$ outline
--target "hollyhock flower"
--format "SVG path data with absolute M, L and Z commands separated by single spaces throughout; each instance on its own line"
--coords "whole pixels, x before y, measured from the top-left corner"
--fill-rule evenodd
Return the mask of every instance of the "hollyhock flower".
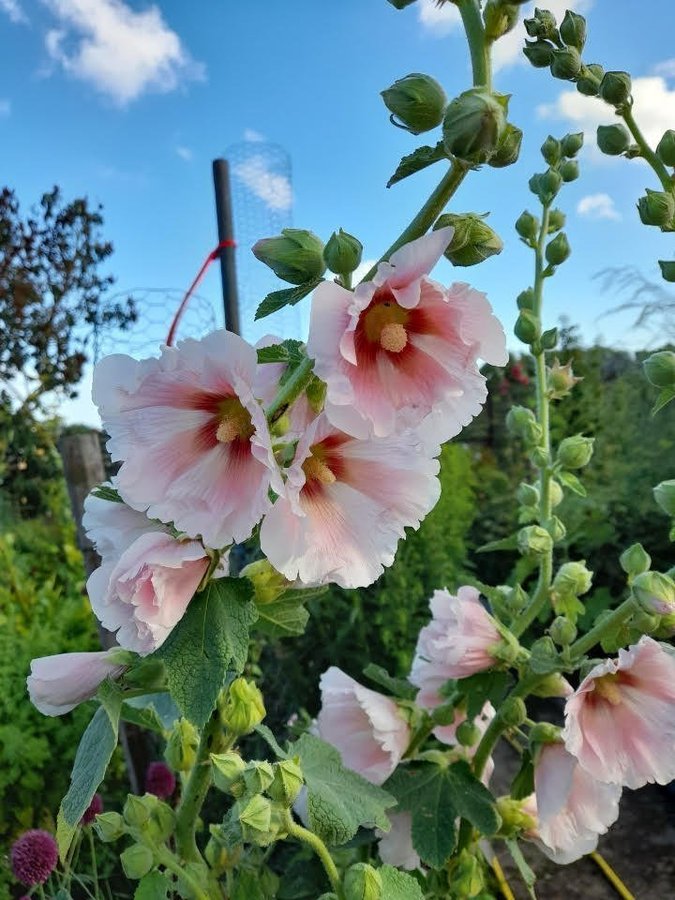
M 145 776 L 145 791 L 156 796 L 161 799 L 167 799 L 174 793 L 176 786 L 176 779 L 174 774 L 165 762 L 161 761 L 154 761 L 149 764 Z
M 263 522 L 260 533 L 261 547 L 271 563 L 291 581 L 298 579 L 306 584 L 334 582 L 346 588 L 367 586 L 377 579 L 385 567 L 393 563 L 398 541 L 405 536 L 405 527 L 416 527 L 437 502 L 440 490 L 438 461 L 427 458 L 413 432 L 384 439 L 358 440 L 332 426 L 325 415 L 320 415 L 308 428 L 298 443 L 294 460 L 288 471 L 285 497 L 279 497 Z
M 477 357 L 499 366 L 508 362 L 504 333 L 484 295 L 461 283 L 447 289 L 426 277 L 443 253 L 452 238 L 453 228 L 441 228 L 405 245 L 379 266 L 373 281 L 362 283 L 352 293 L 331 281 L 325 281 L 313 292 L 307 353 L 315 360 L 315 373 L 327 383 L 326 414 L 336 426 L 357 436 L 387 436 L 404 425 L 414 427 L 436 408 L 443 413 L 435 423 L 436 438 L 439 443 L 457 434 L 480 410 L 486 396 L 485 380 L 478 370 Z
M 50 833 L 39 829 L 34 829 L 26 832 L 11 846 L 11 865 L 14 876 L 23 884 L 30 887 L 44 884 L 56 867 L 58 860 L 58 850 L 56 841 Z
M 125 355 L 108 356 L 97 365 L 94 374 L 93 396 L 110 437 L 108 448 L 114 460 L 123 461 L 116 480 L 121 497 L 134 509 L 145 511 L 149 517 L 172 523 L 190 536 L 201 535 L 208 547 L 220 548 L 234 541 L 244 541 L 270 505 L 269 487 L 281 494 L 284 488 L 273 454 L 264 412 L 254 396 L 253 388 L 256 371 L 256 351 L 237 335 L 219 330 L 198 341 L 190 339 L 181 342 L 175 347 L 163 347 L 160 358 L 137 361 Z
M 410 871 L 421 867 L 421 860 L 412 843 L 412 817 L 410 812 L 387 813 L 391 825 L 390 832 L 383 832 L 377 828 L 376 835 L 379 839 L 378 851 L 381 859 L 384 864 Z
M 423 707 L 432 708 L 442 685 L 450 679 L 464 678 L 491 667 L 496 663 L 491 651 L 502 641 L 494 621 L 480 603 L 478 590 L 469 586 L 459 587 L 457 595 L 452 595 L 446 590 L 436 590 L 430 601 L 432 616 L 431 622 L 420 631 L 410 676 L 410 682 L 420 689 L 416 702 Z
M 95 793 L 88 807 L 82 817 L 80 823 L 81 825 L 86 826 L 91 825 L 94 821 L 97 815 L 103 812 L 104 805 L 102 797 L 99 793 Z
M 524 810 L 536 819 L 538 825 L 531 836 L 550 859 L 559 864 L 568 864 L 595 850 L 599 835 L 605 833 L 619 816 L 619 802 L 622 790 L 620 785 L 603 783 L 593 778 L 559 742 L 542 745 L 537 758 L 534 772 L 535 790 L 534 801 Z
M 566 703 L 563 737 L 567 750 L 577 758 L 581 766 L 600 781 L 617 783 L 634 789 L 652 782 L 665 785 L 675 778 L 675 659 L 650 637 L 644 636 L 627 650 L 621 649 L 617 660 L 606 660 L 593 668 Z
M 410 738 L 410 731 L 395 702 L 388 697 L 364 687 L 336 667 L 331 667 L 320 678 L 322 705 L 317 721 L 318 732 L 321 739 L 331 744 L 340 752 L 344 765 L 361 775 L 375 785 L 381 785 L 393 772 L 407 748 Z
M 125 667 L 115 661 L 116 651 L 112 649 L 106 651 L 65 653 L 32 660 L 30 674 L 27 679 L 27 686 L 31 702 L 43 715 L 56 716 L 69 712 L 79 704 L 93 697 L 101 684 L 107 678 L 117 678 Z
M 169 528 L 149 519 L 145 514 L 129 507 L 126 503 L 107 500 L 91 492 L 85 499 L 82 525 L 87 535 L 104 561 L 108 562 L 113 558 L 118 559 L 123 552 L 141 535 L 151 532 L 169 533 Z M 114 478 L 105 484 L 101 487 L 114 489 L 118 488 L 117 480 Z

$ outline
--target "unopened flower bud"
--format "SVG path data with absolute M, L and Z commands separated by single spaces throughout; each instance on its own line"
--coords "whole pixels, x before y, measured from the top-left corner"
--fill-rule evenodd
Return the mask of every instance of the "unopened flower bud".
M 264 558 L 250 563 L 241 570 L 240 577 L 246 577 L 253 583 L 256 605 L 270 604 L 291 587 L 291 583 Z
M 631 586 L 634 595 L 643 610 L 649 614 L 663 616 L 675 614 L 675 582 L 670 576 L 656 572 L 644 572 L 634 578 Z
M 175 829 L 175 811 L 166 803 L 160 800 L 156 805 L 152 813 L 150 821 L 144 829 L 144 834 L 149 836 L 153 840 L 159 843 L 163 843 L 167 841 L 173 833 Z
M 560 174 L 553 169 L 549 169 L 547 172 L 542 174 L 538 182 L 538 195 L 543 203 L 550 203 L 559 191 L 562 184 L 562 178 Z
M 129 879 L 138 880 L 150 871 L 154 863 L 153 853 L 145 844 L 135 844 L 121 852 L 120 859 L 124 873 Z
M 583 50 L 586 39 L 586 21 L 584 17 L 567 9 L 559 28 L 561 40 L 567 45 L 575 48 L 580 52 Z
M 443 139 L 446 152 L 472 164 L 485 163 L 495 151 L 506 127 L 506 116 L 508 105 L 508 96 L 493 94 L 483 88 L 473 88 L 461 94 L 448 105 L 443 122 Z
M 583 146 L 584 136 L 583 132 L 577 133 L 570 133 L 564 136 L 561 141 L 562 155 L 568 158 L 575 157 L 582 147 Z
M 556 480 L 551 480 L 549 487 L 549 497 L 552 508 L 557 507 L 562 501 L 564 497 L 564 493 L 560 484 Z
M 538 488 L 536 486 L 525 483 L 521 483 L 518 488 L 516 494 L 518 502 L 522 505 L 528 507 L 534 507 L 538 505 L 540 496 Z
M 572 687 L 564 677 L 558 673 L 551 673 L 537 683 L 531 692 L 536 696 L 544 698 L 567 698 L 573 691 Z
M 527 33 L 529 37 L 557 42 L 559 35 L 555 16 L 549 11 L 536 8 L 534 17 L 525 19 L 524 24 Z
M 624 550 L 620 557 L 620 565 L 624 572 L 633 578 L 649 570 L 651 563 L 651 557 L 639 542 Z
M 559 232 L 548 244 L 545 249 L 545 255 L 547 262 L 551 265 L 556 266 L 565 262 L 570 255 L 571 251 L 567 238 L 564 232 Z
M 262 695 L 253 681 L 248 681 L 241 676 L 233 681 L 229 688 L 223 712 L 224 723 L 231 733 L 240 736 L 250 733 L 264 719 L 266 712 Z
M 675 130 L 669 128 L 663 135 L 656 148 L 656 153 L 660 160 L 666 165 L 671 167 L 675 167 Z
M 640 218 L 643 224 L 647 225 L 662 226 L 671 224 L 675 215 L 675 198 L 671 191 L 656 191 L 647 189 L 646 196 L 640 198 L 637 205 Z
M 239 813 L 238 818 L 245 839 L 257 843 L 260 838 L 267 835 L 270 831 L 272 816 L 272 805 L 270 800 L 259 793 L 249 800 Z
M 535 297 L 534 292 L 530 287 L 524 291 L 520 293 L 516 299 L 518 308 L 520 310 L 526 310 L 533 311 L 535 306 Z
M 675 261 L 663 260 L 659 260 L 658 263 L 661 270 L 661 274 L 664 280 L 670 283 L 675 283 Z
M 593 453 L 594 439 L 579 434 L 563 439 L 560 444 L 557 455 L 558 461 L 564 468 L 571 469 L 581 468 L 585 466 L 589 463 Z
M 521 129 L 508 122 L 494 152 L 488 161 L 488 165 L 494 168 L 503 168 L 514 164 L 518 160 L 522 143 L 523 133 Z
M 465 720 L 457 727 L 455 735 L 458 743 L 463 746 L 470 747 L 476 744 L 480 739 L 482 735 L 481 729 L 475 722 L 471 721 Z
M 604 75 L 604 70 L 602 66 L 598 64 L 590 64 L 588 65 L 583 65 L 576 82 L 577 91 L 585 96 L 598 96 L 600 84 Z
M 530 453 L 530 461 L 535 468 L 542 468 L 548 465 L 549 461 L 549 455 L 547 450 L 541 446 L 535 446 Z
M 545 330 L 541 335 L 539 343 L 543 351 L 550 351 L 556 348 L 558 340 L 558 331 L 557 327 Z
M 573 561 L 562 564 L 557 572 L 552 585 L 554 591 L 561 595 L 566 595 L 579 596 L 588 592 L 592 585 L 592 580 L 593 572 L 587 568 L 584 561 L 577 562 Z
M 514 333 L 518 339 L 527 344 L 531 344 L 538 336 L 539 328 L 537 317 L 532 313 L 526 310 L 522 310 L 519 314 L 514 327 Z
M 447 98 L 443 89 L 436 80 L 425 74 L 413 73 L 395 81 L 393 85 L 381 92 L 385 104 L 394 117 L 392 121 L 414 134 L 418 134 L 431 130 L 441 123 L 447 102 Z
M 563 182 L 568 183 L 577 179 L 579 175 L 579 163 L 575 160 L 566 160 L 559 166 L 559 172 L 562 178 Z
M 525 703 L 521 697 L 511 697 L 504 702 L 500 709 L 498 714 L 503 723 L 510 727 L 517 727 L 521 725 L 527 717 L 527 711 Z
M 455 230 L 451 241 L 444 254 L 454 265 L 463 267 L 478 264 L 491 256 L 501 253 L 504 244 L 494 230 L 478 214 L 468 213 L 466 214 L 447 214 L 440 217 L 434 225 L 434 230 L 447 226 L 453 226 Z
M 456 897 L 480 899 L 483 895 L 482 890 L 485 886 L 483 875 L 483 868 L 474 854 L 466 849 L 461 851 L 455 860 L 448 877 L 449 896 Z
M 298 762 L 292 759 L 286 759 L 274 764 L 274 775 L 272 784 L 268 787 L 268 793 L 271 798 L 287 806 L 291 805 L 297 797 L 304 783 L 303 773 Z
M 627 151 L 630 144 L 630 135 L 627 129 L 621 124 L 614 124 L 606 126 L 598 126 L 597 131 L 597 143 L 599 148 L 604 154 L 612 156 L 617 156 Z
M 560 399 L 568 395 L 576 383 L 583 379 L 574 376 L 571 363 L 561 366 L 558 359 L 555 358 L 552 366 L 547 368 L 547 380 L 546 378 L 547 391 L 551 400 Z
M 285 228 L 279 236 L 259 240 L 251 250 L 258 259 L 272 269 L 279 278 L 292 284 L 299 285 L 322 276 L 326 268 L 323 256 L 323 242 L 312 232 L 302 229 Z
M 345 900 L 383 900 L 383 887 L 380 873 L 373 867 L 366 863 L 357 863 L 349 868 L 344 877 L 344 890 Z
M 522 528 L 518 533 L 517 541 L 519 550 L 521 554 L 539 556 L 551 552 L 553 547 L 553 541 L 548 531 L 540 526 L 533 525 Z
M 560 518 L 556 516 L 552 516 L 547 525 L 547 529 L 554 543 L 558 543 L 565 538 L 567 531 L 566 527 Z
M 526 40 L 523 52 L 530 63 L 536 68 L 545 68 L 549 67 L 553 58 L 554 45 L 544 40 L 528 41 Z
M 522 406 L 515 406 L 508 413 L 506 419 L 506 425 L 509 432 L 521 438 L 527 446 L 532 446 L 536 444 L 541 440 L 542 434 L 542 430 L 532 411 Z
M 552 55 L 552 59 L 550 67 L 551 74 L 556 78 L 564 80 L 573 80 L 578 76 L 581 71 L 582 65 L 581 57 L 578 50 L 572 46 L 560 49 L 555 49 Z
M 559 743 L 561 735 L 561 729 L 551 723 L 545 722 L 537 722 L 531 729 L 529 735 L 531 745 L 536 744 Z
M 528 211 L 524 211 L 516 221 L 515 228 L 520 237 L 527 241 L 536 241 L 538 231 L 540 226 L 539 220 L 532 214 Z
M 553 641 L 560 646 L 567 646 L 575 640 L 577 634 L 577 630 L 575 626 L 570 620 L 563 616 L 559 616 L 554 619 L 549 628 L 549 633 Z
M 217 788 L 225 792 L 230 792 L 233 785 L 241 776 L 247 765 L 242 758 L 237 752 L 231 750 L 224 753 L 218 754 L 211 754 L 212 771 L 214 783 Z
M 489 42 L 493 42 L 509 32 L 514 28 L 518 20 L 519 11 L 517 5 L 499 0 L 487 0 L 483 12 L 483 16 L 485 28 L 485 37 Z
M 606 102 L 616 107 L 626 103 L 630 97 L 632 86 L 631 77 L 627 72 L 621 71 L 608 71 L 604 75 L 599 87 L 599 96 Z
M 675 479 L 671 479 L 662 482 L 653 489 L 654 498 L 659 507 L 669 516 L 675 517 Z
M 325 263 L 330 271 L 339 275 L 347 275 L 355 271 L 361 262 L 363 247 L 360 241 L 355 237 L 339 228 L 339 231 L 332 234 L 324 248 L 323 254 Z
M 401 10 L 412 4 L 412 3 L 417 1 L 415 0 L 388 0 L 388 2 L 398 10 Z
M 536 827 L 536 820 L 523 809 L 523 805 L 520 799 L 516 800 L 509 796 L 497 797 L 496 805 L 497 811 L 502 821 L 499 835 L 506 837 L 513 837 L 520 832 L 534 830 Z
M 263 793 L 272 784 L 274 777 L 274 773 L 271 763 L 264 761 L 251 761 L 245 767 L 242 776 L 245 786 L 246 792 L 250 794 L 256 794 Z
M 671 637 L 673 633 L 669 630 L 664 632 L 668 627 L 666 623 L 675 618 L 672 614 L 665 616 L 660 616 L 655 614 L 651 614 L 642 608 L 638 608 L 631 618 L 630 623 L 631 629 L 635 629 L 643 634 L 652 634 L 658 631 L 660 637 Z
M 643 368 L 646 376 L 649 382 L 656 387 L 663 388 L 670 388 L 675 387 L 675 352 L 667 350 L 651 354 L 648 358 L 643 361 Z
M 546 163 L 550 166 L 554 166 L 560 161 L 562 152 L 561 142 L 550 135 L 549 135 L 541 146 L 541 153 Z
M 181 718 L 175 724 L 168 738 L 164 754 L 166 761 L 173 770 L 185 772 L 189 771 L 195 763 L 197 750 L 199 743 L 199 735 L 195 727 L 187 719 Z
M 158 801 L 157 797 L 151 794 L 147 794 L 140 796 L 129 794 L 123 808 L 123 817 L 127 825 L 134 828 L 143 828 L 150 820 L 153 811 Z
M 116 812 L 107 812 L 96 815 L 93 826 L 99 838 L 103 842 L 111 842 L 116 840 L 126 833 L 126 828 L 125 823 L 121 815 Z

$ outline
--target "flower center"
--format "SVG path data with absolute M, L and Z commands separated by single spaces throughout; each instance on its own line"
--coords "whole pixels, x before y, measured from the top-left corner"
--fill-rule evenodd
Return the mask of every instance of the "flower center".
M 380 344 L 382 348 L 390 352 L 399 353 L 404 349 L 408 341 L 408 335 L 404 325 L 397 323 L 388 323 L 382 329 L 380 335 Z
M 363 327 L 367 340 L 372 343 L 378 343 L 382 349 L 392 353 L 400 353 L 406 346 L 408 342 L 408 333 L 405 327 L 410 317 L 408 312 L 392 299 L 374 303 L 366 310 L 363 319 Z
M 220 402 L 218 406 L 216 438 L 220 443 L 230 443 L 236 440 L 248 440 L 254 432 L 250 414 L 236 397 L 232 397 Z
M 336 476 L 326 462 L 313 452 L 304 462 L 302 466 L 307 481 L 317 481 L 322 484 L 333 484 L 336 480 Z
M 621 691 L 617 683 L 618 678 L 618 674 L 608 674 L 595 680 L 594 685 L 594 690 L 599 696 L 608 701 L 611 705 L 616 706 L 622 702 L 622 698 Z

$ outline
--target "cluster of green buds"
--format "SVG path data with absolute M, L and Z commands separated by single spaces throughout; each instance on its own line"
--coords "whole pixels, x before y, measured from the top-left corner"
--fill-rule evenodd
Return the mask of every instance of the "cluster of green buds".
M 576 636 L 575 623 L 584 610 L 583 604 L 579 601 L 579 597 L 587 593 L 592 585 L 593 572 L 588 569 L 584 560 L 567 562 L 561 565 L 553 580 L 551 594 L 553 608 L 557 615 L 550 627 L 549 632 L 554 642 L 564 647 L 573 642 Z
M 445 214 L 440 217 L 433 226 L 434 230 L 451 225 L 454 229 L 452 240 L 444 254 L 453 265 L 463 267 L 477 265 L 492 256 L 501 253 L 503 246 L 503 242 L 497 234 L 485 221 L 486 215 L 479 215 L 472 212 L 462 214 Z
M 240 737 L 250 733 L 262 722 L 266 714 L 262 693 L 253 681 L 249 681 L 242 677 L 234 680 L 219 699 L 219 708 L 222 721 L 228 732 L 231 736 Z
M 127 798 L 121 815 L 116 812 L 106 812 L 96 816 L 94 827 L 100 840 L 107 843 L 115 841 L 125 836 L 131 837 L 134 842 L 121 853 L 120 858 L 125 875 L 130 879 L 137 880 L 142 878 L 156 866 L 164 861 L 166 850 L 162 849 L 174 833 L 175 825 L 175 813 L 171 807 L 152 794 L 140 796 L 129 794 Z
M 475 166 L 486 163 L 494 167 L 500 168 L 515 163 L 519 155 L 522 138 L 522 131 L 508 122 L 509 96 L 491 92 L 482 86 L 465 91 L 448 104 L 443 121 L 443 143 L 446 153 L 468 165 Z

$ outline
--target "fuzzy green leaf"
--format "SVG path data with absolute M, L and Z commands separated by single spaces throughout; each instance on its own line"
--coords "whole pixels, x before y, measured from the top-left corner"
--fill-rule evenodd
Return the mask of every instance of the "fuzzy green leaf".
M 587 495 L 586 489 L 577 476 L 570 472 L 562 470 L 556 476 L 560 483 L 571 491 L 579 496 L 584 497 Z
M 378 869 L 382 882 L 382 897 L 388 900 L 424 900 L 424 896 L 420 885 L 413 876 L 388 865 L 386 865 Z
M 371 681 L 386 689 L 394 696 L 403 699 L 414 700 L 418 689 L 410 683 L 407 679 L 391 676 L 384 668 L 373 663 L 369 663 L 363 671 L 363 674 Z
M 296 304 L 315 289 L 324 279 L 322 278 L 317 278 L 312 280 L 291 288 L 277 291 L 269 293 L 258 306 L 254 319 L 258 320 L 267 316 L 287 306 Z
M 171 883 L 166 875 L 155 870 L 146 874 L 139 882 L 134 894 L 134 900 L 167 900 L 171 887 Z
M 387 188 L 417 172 L 443 159 L 447 159 L 447 155 L 444 148 L 443 142 L 439 142 L 436 146 L 423 146 L 402 158 L 396 170 L 387 183 Z
M 508 673 L 494 670 L 481 672 L 460 680 L 457 684 L 457 690 L 463 694 L 467 701 L 467 718 L 472 719 L 479 715 L 487 701 L 491 702 L 493 706 L 498 707 L 512 680 Z
M 259 616 L 256 624 L 256 628 L 271 637 L 285 637 L 301 635 L 305 630 L 309 618 L 309 614 L 304 605 L 304 598 L 283 594 L 271 602 L 259 604 L 257 608 Z M 296 596 L 302 592 L 291 592 Z

